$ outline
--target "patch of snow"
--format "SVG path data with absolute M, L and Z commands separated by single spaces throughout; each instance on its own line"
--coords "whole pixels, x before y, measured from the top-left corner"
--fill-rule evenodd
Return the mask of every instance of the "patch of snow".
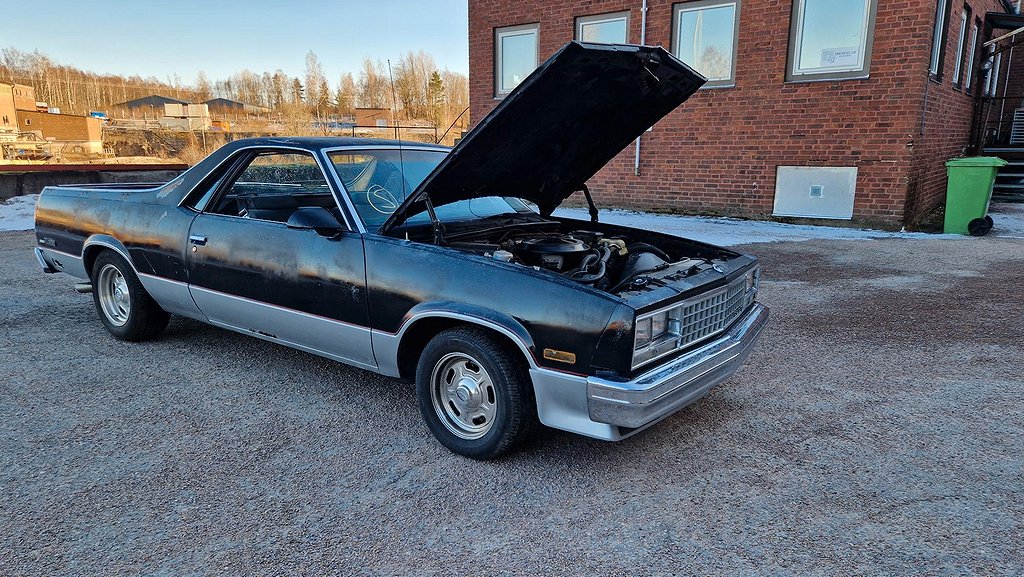
M 0 203 L 0 231 L 13 231 L 30 230 L 34 228 L 34 210 L 39 194 L 32 195 L 16 196 L 4 202 Z
M 994 223 L 993 228 L 989 235 L 1006 238 L 1024 238 L 1024 203 L 1013 203 L 1006 202 L 1002 203 L 994 203 L 990 205 L 989 214 L 992 218 Z
M 657 214 L 612 209 L 600 211 L 602 222 L 665 233 L 721 246 L 729 246 L 743 244 L 827 239 L 834 240 L 856 240 L 890 238 L 913 239 L 957 239 L 966 237 L 955 235 L 883 231 L 867 229 L 791 224 L 767 221 Z M 580 208 L 559 208 L 554 215 L 588 221 L 589 217 L 587 210 Z

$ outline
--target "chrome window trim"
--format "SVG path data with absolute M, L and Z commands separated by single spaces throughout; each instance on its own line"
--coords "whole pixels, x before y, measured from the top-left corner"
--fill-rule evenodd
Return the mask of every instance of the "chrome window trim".
M 325 154 L 332 152 L 337 152 L 365 150 L 397 150 L 401 147 L 401 150 L 420 150 L 440 152 L 450 152 L 452 148 L 441 145 L 432 145 L 414 144 L 397 146 L 397 144 L 379 145 L 348 145 L 329 147 L 320 150 Z
M 228 162 L 236 160 L 243 152 L 255 150 L 264 150 L 268 151 L 281 150 L 292 150 L 311 155 L 316 162 L 329 188 L 331 179 L 324 167 L 324 162 L 317 153 L 306 148 L 286 145 L 272 145 L 262 144 L 240 148 L 233 152 L 207 172 L 208 175 L 218 170 Z M 363 227 L 353 227 L 345 210 L 338 198 L 339 194 L 348 195 L 342 190 L 331 189 L 337 207 L 343 216 L 345 226 L 351 231 L 365 232 L 365 229 L 359 230 Z M 194 189 L 187 192 L 179 202 L 177 206 L 199 214 L 214 214 L 206 212 L 205 207 L 201 210 L 184 204 L 194 190 Z M 262 219 L 249 219 L 253 221 Z M 263 221 L 267 222 L 279 222 L 277 221 Z
M 333 164 L 330 160 L 330 152 L 348 152 L 355 153 L 360 151 L 373 150 L 409 150 L 435 152 L 442 153 L 446 155 L 450 153 L 450 149 L 446 147 L 391 145 L 372 145 L 364 146 L 350 145 L 325 148 L 320 150 L 324 157 L 326 163 L 330 168 L 331 176 L 358 226 L 359 232 L 366 234 L 367 230 L 364 222 L 356 209 Z

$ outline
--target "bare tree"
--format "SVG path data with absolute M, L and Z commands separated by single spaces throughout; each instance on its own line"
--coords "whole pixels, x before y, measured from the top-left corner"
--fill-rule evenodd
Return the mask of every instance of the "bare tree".
M 318 58 L 313 51 L 309 51 L 306 56 L 306 64 L 305 85 L 306 89 L 305 100 L 310 113 L 318 120 L 322 119 L 327 112 L 330 100 L 330 92 L 323 67 Z
M 349 117 L 354 116 L 354 110 L 358 94 L 358 89 L 355 81 L 351 73 L 344 73 L 340 78 L 335 100 L 336 111 L 340 115 Z
M 304 78 L 292 77 L 280 70 L 258 73 L 244 69 L 225 78 L 212 79 L 200 71 L 192 84 L 183 83 L 177 74 L 169 74 L 163 81 L 153 76 L 98 74 L 55 62 L 37 51 L 31 52 L 9 47 L 0 49 L 0 81 L 29 85 L 36 89 L 37 100 L 45 101 L 67 113 L 84 114 L 91 110 L 113 110 L 114 105 L 154 94 L 168 95 L 195 102 L 221 97 L 271 108 L 296 129 L 308 130 L 310 117 L 352 116 L 356 107 L 396 108 L 404 118 L 429 121 L 445 128 L 459 117 L 468 105 L 468 83 L 464 75 L 446 70 L 438 70 L 432 57 L 424 52 L 409 52 L 393 63 L 396 100 L 393 96 L 388 71 L 382 61 L 366 57 L 358 71 L 340 74 L 336 87 L 331 87 L 326 78 L 322 64 L 312 51 L 307 54 Z M 459 127 L 467 126 L 468 120 L 464 114 L 458 123 Z
M 203 101 L 211 100 L 211 87 L 210 82 L 205 72 L 201 71 L 197 75 L 194 93 L 196 100 Z
M 391 100 L 388 77 L 383 65 L 379 59 L 375 62 L 366 56 L 363 61 L 358 84 L 358 95 L 357 102 L 360 107 L 375 108 L 389 108 Z

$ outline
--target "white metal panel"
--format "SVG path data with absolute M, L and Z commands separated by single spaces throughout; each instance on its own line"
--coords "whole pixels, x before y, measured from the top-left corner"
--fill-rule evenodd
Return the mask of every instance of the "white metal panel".
M 837 219 L 852 219 L 856 191 L 857 167 L 823 167 L 779 166 L 777 172 L 774 207 L 773 215 L 780 216 Z
M 209 115 L 208 104 L 189 104 L 185 106 L 185 111 L 188 117 L 208 117 Z

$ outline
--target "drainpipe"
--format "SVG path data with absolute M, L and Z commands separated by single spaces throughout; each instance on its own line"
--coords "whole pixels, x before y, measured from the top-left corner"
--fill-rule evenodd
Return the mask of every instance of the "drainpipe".
M 642 0 L 641 15 L 641 21 L 640 44 L 645 46 L 646 42 L 646 35 L 647 5 L 647 0 Z M 635 143 L 635 149 L 634 170 L 635 176 L 640 176 L 640 159 L 641 137 L 637 136 Z
M 1011 45 L 1008 58 L 1006 74 L 999 77 L 1004 79 L 1004 85 L 1003 96 L 1001 100 L 1000 121 L 999 127 L 1001 136 L 1005 111 L 1006 96 L 1009 84 L 1009 76 L 1012 69 L 1012 62 L 1014 47 L 1015 35 L 1010 38 Z M 999 90 L 996 86 L 994 91 Z M 1012 124 L 1011 126 L 1011 133 L 1012 131 Z

